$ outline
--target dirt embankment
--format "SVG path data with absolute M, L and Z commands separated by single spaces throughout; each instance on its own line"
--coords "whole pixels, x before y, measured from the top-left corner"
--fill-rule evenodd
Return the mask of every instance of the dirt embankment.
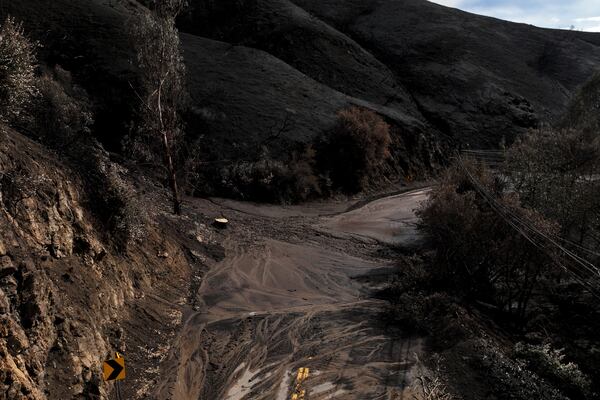
M 92 210 L 95 200 L 86 189 L 84 170 L 71 168 L 48 150 L 2 125 L 0 138 L 0 399 L 79 399 L 106 398 L 112 387 L 103 383 L 100 376 L 102 361 L 116 350 L 125 354 L 128 370 L 126 393 L 129 398 L 145 398 L 158 372 L 156 367 L 166 353 L 166 348 L 189 303 L 190 275 L 200 275 L 213 256 L 218 257 L 218 246 L 212 246 L 200 219 L 193 222 L 173 218 L 163 211 L 159 194 L 151 200 L 152 207 L 145 207 L 149 221 L 141 238 L 123 250 L 107 239 L 106 230 Z M 90 149 L 88 156 L 99 157 L 107 168 L 112 164 L 99 149 Z

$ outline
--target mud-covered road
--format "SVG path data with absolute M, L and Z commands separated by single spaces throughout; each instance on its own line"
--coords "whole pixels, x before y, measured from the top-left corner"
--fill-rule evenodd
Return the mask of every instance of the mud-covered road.
M 416 240 L 414 208 L 427 196 L 427 189 L 419 189 L 352 207 L 347 204 L 329 204 L 293 207 L 259 206 L 225 200 L 200 202 L 194 206 L 202 213 L 224 213 L 232 222 L 227 230 L 217 233 L 225 248 L 225 259 L 211 266 L 195 293 L 197 301 L 196 311 L 190 310 L 168 358 L 161 367 L 162 381 L 155 389 L 155 397 L 162 399 L 245 400 L 249 399 L 288 400 L 296 390 L 305 390 L 305 399 L 315 400 L 334 399 L 394 399 L 409 398 L 408 387 L 413 377 L 415 360 L 422 350 L 420 338 L 407 336 L 385 325 L 380 316 L 385 303 L 373 297 L 373 293 L 385 282 L 394 262 L 387 247 Z M 296 378 L 300 368 L 308 368 L 308 376 L 298 387 Z

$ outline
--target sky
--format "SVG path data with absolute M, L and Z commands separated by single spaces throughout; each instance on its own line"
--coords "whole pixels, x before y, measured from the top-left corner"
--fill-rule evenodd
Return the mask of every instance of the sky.
M 521 22 L 548 28 L 572 29 L 594 32 L 600 32 L 600 0 L 429 0 L 436 3 L 460 9 L 478 14 L 485 15 L 516 22 Z

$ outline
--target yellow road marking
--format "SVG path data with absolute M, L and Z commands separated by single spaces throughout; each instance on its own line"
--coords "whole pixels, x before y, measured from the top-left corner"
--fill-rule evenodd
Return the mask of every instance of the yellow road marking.
M 308 377 L 309 373 L 309 368 L 299 368 L 297 376 L 297 382 L 300 383 L 306 379 Z
M 298 370 L 294 392 L 291 397 L 291 400 L 303 400 L 305 397 L 305 391 L 302 387 L 303 382 L 308 378 L 309 374 L 309 368 L 305 368 L 301 367 Z

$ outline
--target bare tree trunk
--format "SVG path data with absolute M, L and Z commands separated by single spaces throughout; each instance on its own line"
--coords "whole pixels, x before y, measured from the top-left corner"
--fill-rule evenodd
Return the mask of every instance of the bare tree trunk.
M 181 207 L 176 176 L 176 172 L 174 167 L 171 148 L 169 139 L 169 135 L 164 124 L 162 108 L 162 87 L 165 77 L 160 83 L 158 90 L 157 102 L 160 126 L 160 132 L 162 136 L 165 155 L 164 159 L 167 167 L 169 184 L 172 193 L 173 211 L 176 215 L 181 215 Z
M 166 161 L 169 176 L 168 178 L 170 187 L 172 194 L 173 210 L 176 215 L 181 215 L 181 202 L 179 196 L 176 174 L 172 158 L 171 149 L 169 141 L 167 132 L 163 130 L 162 134 L 163 138 L 163 143 L 165 154 L 165 163 Z

